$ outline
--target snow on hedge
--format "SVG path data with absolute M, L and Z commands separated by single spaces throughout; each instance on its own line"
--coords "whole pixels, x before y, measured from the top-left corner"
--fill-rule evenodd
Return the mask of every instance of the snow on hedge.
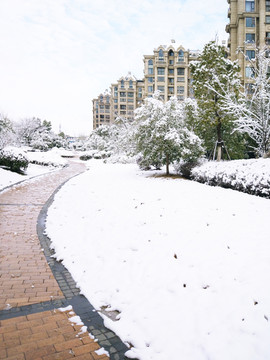
M 213 161 L 206 162 L 199 166 L 195 167 L 192 171 L 191 175 L 193 179 L 199 182 L 215 186 L 221 186 L 226 188 L 230 188 L 251 194 L 270 198 L 270 159 L 264 159 L 259 159 L 240 160 L 228 161 L 223 161 L 219 162 Z
M 49 151 L 43 152 L 35 151 L 37 152 L 29 152 L 27 153 L 31 163 L 40 164 L 40 165 L 49 166 L 65 166 L 69 160 L 65 159 L 67 158 L 66 153 L 65 151 L 57 148 L 53 149 Z

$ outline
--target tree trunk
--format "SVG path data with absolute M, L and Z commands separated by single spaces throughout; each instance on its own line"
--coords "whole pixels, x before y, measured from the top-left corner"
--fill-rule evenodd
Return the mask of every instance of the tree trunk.
M 166 175 L 169 175 L 169 158 L 167 154 L 166 157 Z
M 217 126 L 217 161 L 220 161 L 222 157 L 222 135 L 221 124 L 221 120 L 220 116 L 216 110 Z M 217 101 L 216 98 L 215 101 Z

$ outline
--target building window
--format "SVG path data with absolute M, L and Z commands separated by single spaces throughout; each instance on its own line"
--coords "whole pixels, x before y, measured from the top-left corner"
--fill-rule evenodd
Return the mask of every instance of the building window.
M 246 59 L 249 60 L 256 58 L 255 57 L 255 50 L 246 50 Z
M 184 60 L 184 54 L 183 50 L 180 50 L 178 53 L 178 60 L 179 62 L 183 62 Z
M 148 86 L 148 92 L 151 92 L 149 93 L 153 92 L 153 86 Z
M 134 97 L 134 93 L 132 92 L 128 92 L 128 97 Z
M 270 24 L 270 16 L 268 15 L 266 15 L 265 22 L 266 24 Z
M 266 45 L 270 45 L 270 32 L 266 32 Z
M 121 88 L 124 88 L 124 80 L 121 80 Z
M 114 103 L 117 103 L 118 101 L 118 99 L 114 99 Z
M 120 97 L 126 97 L 126 92 L 120 92 Z
M 153 83 L 153 77 L 148 77 L 148 83 Z
M 172 49 L 170 49 L 168 53 L 168 56 L 174 56 L 174 53 Z
M 148 73 L 149 75 L 153 74 L 153 60 L 150 59 L 148 62 Z
M 126 110 L 126 105 L 120 105 L 120 109 L 122 110 Z
M 131 79 L 129 82 L 129 88 L 132 89 L 133 87 L 133 81 Z
M 168 81 L 169 79 L 169 84 L 174 84 L 174 78 L 169 78 Z
M 169 70 L 169 74 L 174 74 L 174 69 L 169 69 L 168 72 Z
M 248 1 L 246 0 L 245 3 L 245 11 L 248 12 L 254 12 L 255 10 L 255 2 L 254 0 L 252 1 Z
M 169 65 L 173 65 L 174 64 L 174 60 L 169 60 Z
M 270 1 L 266 0 L 266 12 L 270 12 Z
M 164 86 L 158 86 L 157 89 L 162 92 L 164 92 Z
M 118 105 L 114 105 L 114 109 L 118 109 Z
M 252 95 L 254 92 L 254 84 L 250 83 L 246 83 L 248 84 L 245 84 L 245 93 L 248 95 Z
M 183 68 L 177 68 L 177 75 L 184 75 L 185 73 L 185 69 Z
M 168 90 L 169 94 L 174 94 L 174 87 L 168 87 Z
M 178 86 L 177 89 L 177 94 L 183 94 L 184 92 L 184 86 Z
M 158 82 L 164 82 L 165 81 L 165 77 L 161 76 L 158 76 L 157 79 Z
M 159 52 L 159 60 L 162 60 L 163 62 L 164 58 L 164 53 L 162 49 L 160 49 Z
M 255 27 L 255 17 L 247 17 L 246 20 L 246 27 L 250 27 L 248 28 L 252 27 Z
M 185 82 L 185 81 L 184 77 L 177 77 L 177 82 Z
M 246 67 L 245 70 L 245 74 L 246 78 L 254 78 L 255 75 L 254 68 L 250 67 Z
M 247 33 L 246 36 L 246 42 L 249 43 L 255 43 L 255 34 L 251 33 Z
M 165 75 L 165 68 L 162 68 L 158 67 L 157 70 L 158 75 Z

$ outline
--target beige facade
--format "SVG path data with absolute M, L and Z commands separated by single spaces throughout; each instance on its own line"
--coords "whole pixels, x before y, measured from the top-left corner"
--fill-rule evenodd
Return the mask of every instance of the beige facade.
M 145 88 L 145 97 L 152 96 L 155 91 L 159 90 L 164 101 L 169 100 L 171 96 L 176 96 L 180 100 L 192 96 L 190 89 L 190 83 L 189 62 L 196 59 L 198 55 L 198 52 L 194 51 L 193 52 L 185 50 L 182 46 L 175 46 L 174 43 L 169 46 L 160 46 L 154 50 L 154 54 L 144 56 L 144 70 L 145 78 L 144 76 Z
M 93 110 L 93 129 L 95 129 L 102 125 L 108 125 L 112 122 L 111 113 L 111 94 L 107 91 L 106 91 L 102 94 L 101 94 L 96 98 L 92 100 Z
M 266 0 L 228 0 L 229 5 L 228 16 L 230 23 L 226 26 L 226 30 L 229 34 L 228 46 L 230 51 L 230 56 L 232 60 L 238 59 L 241 69 L 241 76 L 245 84 L 252 83 L 254 74 L 252 68 L 252 61 L 255 56 L 255 47 L 262 48 L 266 45 L 270 45 L 270 1 Z M 241 50 L 239 53 L 238 49 Z
M 110 92 L 106 92 L 93 100 L 93 130 L 102 125 L 114 123 L 117 117 L 122 117 L 132 121 L 134 118 L 134 110 L 142 104 L 143 100 L 147 97 L 151 97 L 156 90 L 159 90 L 164 101 L 169 100 L 171 96 L 176 96 L 180 101 L 188 97 L 192 97 L 191 82 L 189 70 L 189 62 L 198 58 L 198 51 L 192 51 L 186 50 L 181 46 L 176 46 L 174 42 L 169 46 L 160 46 L 154 50 L 153 55 L 144 55 L 144 80 L 137 80 L 130 72 L 126 76 L 122 77 L 115 83 L 111 84 Z
M 129 72 L 128 75 L 120 78 L 117 82 L 111 85 L 111 118 L 113 123 L 117 117 L 125 118 L 130 121 L 134 119 L 134 110 L 141 104 L 144 94 L 144 80 L 138 80 Z

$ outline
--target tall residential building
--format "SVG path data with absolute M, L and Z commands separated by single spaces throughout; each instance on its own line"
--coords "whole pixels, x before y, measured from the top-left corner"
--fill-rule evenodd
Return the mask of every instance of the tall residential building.
M 144 90 L 144 84 L 143 80 L 138 80 L 129 72 L 126 77 L 121 77 L 117 82 L 111 85 L 111 118 L 113 123 L 118 116 L 123 117 L 129 120 L 134 120 L 134 111 L 141 103 L 143 98 Z
M 191 81 L 189 69 L 189 62 L 197 59 L 199 52 L 186 50 L 181 46 L 176 46 L 173 40 L 171 45 L 167 46 L 162 45 L 155 49 L 152 55 L 144 55 L 144 80 L 138 80 L 129 72 L 126 76 L 122 77 L 115 83 L 111 84 L 110 91 L 101 95 L 93 100 L 93 130 L 103 124 L 110 124 L 114 122 L 117 117 L 123 117 L 131 121 L 134 119 L 134 110 L 142 104 L 143 100 L 147 97 L 151 97 L 156 90 L 159 90 L 164 101 L 169 100 L 171 96 L 176 96 L 180 101 L 187 97 L 192 97 Z
M 190 89 L 190 80 L 189 65 L 190 61 L 195 60 L 198 55 L 198 51 L 193 51 L 185 50 L 181 45 L 177 47 L 173 41 L 172 44 L 168 46 L 162 45 L 155 49 L 153 55 L 144 55 L 144 67 L 145 97 L 152 96 L 155 91 L 159 90 L 164 101 L 169 100 L 171 96 L 176 96 L 180 100 L 184 100 L 184 98 L 192 96 Z
M 101 94 L 96 98 L 92 100 L 93 110 L 93 129 L 97 128 L 101 125 L 108 125 L 112 122 L 111 113 L 111 95 L 107 89 L 105 92 Z
M 245 84 L 252 83 L 252 79 L 254 75 L 252 67 L 252 61 L 255 57 L 255 47 L 262 48 L 266 45 L 270 45 L 270 1 L 266 0 L 227 0 L 229 4 L 228 16 L 230 23 L 226 26 L 226 30 L 229 35 L 228 45 L 230 52 L 230 56 L 232 60 L 238 59 L 241 69 L 241 76 Z M 241 51 L 237 51 L 239 48 Z

